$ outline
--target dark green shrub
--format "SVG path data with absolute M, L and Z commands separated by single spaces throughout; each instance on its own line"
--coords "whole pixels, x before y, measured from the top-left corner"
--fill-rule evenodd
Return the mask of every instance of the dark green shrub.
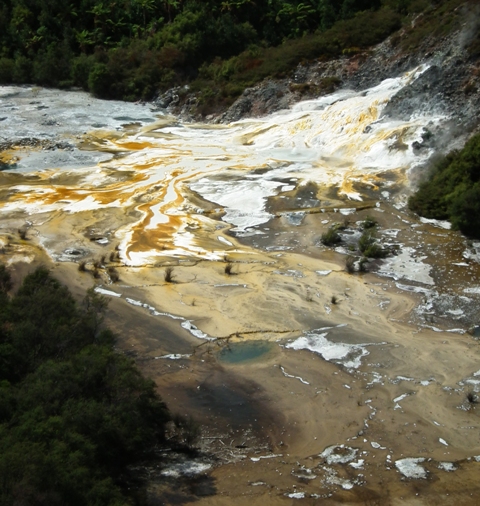
M 70 63 L 72 55 L 67 44 L 51 43 L 46 50 L 37 53 L 33 61 L 33 79 L 35 83 L 47 86 L 52 86 L 57 85 L 62 81 L 70 81 Z
M 375 238 L 371 231 L 365 231 L 362 235 L 359 240 L 358 246 L 359 250 L 363 253 L 370 247 L 375 243 Z
M 321 79 L 319 88 L 322 93 L 327 94 L 333 93 L 338 87 L 341 83 L 340 79 L 334 76 L 329 76 L 331 77 L 326 77 Z
M 460 187 L 453 198 L 449 207 L 449 215 L 453 228 L 461 231 L 466 235 L 472 237 L 480 237 L 480 183 L 477 182 L 473 187 L 466 189 Z
M 88 78 L 88 88 L 91 93 L 98 97 L 106 97 L 109 95 L 112 82 L 112 77 L 108 68 L 106 64 L 102 63 L 95 63 L 91 69 Z
M 338 232 L 335 228 L 330 228 L 327 232 L 323 233 L 321 237 L 321 242 L 326 246 L 333 246 L 341 242 L 341 238 Z
M 480 134 L 476 134 L 469 140 L 461 151 L 454 151 L 445 157 L 435 162 L 431 174 L 427 180 L 421 184 L 417 192 L 409 200 L 409 208 L 415 212 L 428 218 L 441 219 L 447 219 L 451 221 L 454 228 L 472 237 L 480 237 Z
M 362 225 L 363 229 L 370 229 L 375 227 L 379 224 L 378 223 L 373 217 L 369 216 L 367 216 L 363 222 Z
M 420 184 L 419 188 L 416 193 L 409 198 L 408 205 L 411 210 L 429 219 L 447 219 L 449 215 L 448 212 L 448 204 L 446 196 L 453 191 L 456 184 L 461 181 L 460 174 L 450 173 L 449 168 L 458 155 L 458 151 L 453 151 L 446 156 L 436 160 L 426 180 Z
M 33 66 L 32 61 L 22 55 L 20 55 L 15 58 L 15 63 L 13 73 L 13 82 L 18 83 L 28 83 L 32 82 L 32 78 Z
M 88 81 L 90 73 L 95 63 L 93 56 L 87 56 L 86 54 L 82 54 L 72 60 L 71 69 L 71 75 L 74 85 L 78 86 L 85 90 L 89 89 Z
M 363 252 L 366 258 L 384 258 L 389 255 L 388 254 L 388 250 L 385 249 L 376 243 L 374 243 L 369 246 Z
M 5 84 L 11 83 L 13 80 L 15 64 L 14 60 L 7 58 L 0 58 L 0 83 Z
M 164 442 L 166 425 L 170 418 L 167 408 L 158 396 L 153 382 L 142 377 L 132 360 L 114 350 L 114 336 L 109 330 L 98 327 L 98 313 L 107 307 L 103 298 L 92 291 L 87 295 L 85 304 L 79 307 L 67 289 L 50 276 L 46 269 L 41 268 L 26 277 L 18 292 L 11 299 L 0 289 L 3 299 L 0 308 L 0 468 L 2 505 L 25 504 L 39 504 L 80 506 L 134 504 L 131 492 L 119 484 L 124 481 L 130 467 L 153 456 L 153 449 Z M 188 421 L 185 439 L 193 442 L 197 433 Z M 6 270 L 0 266 L 0 279 Z
M 363 253 L 365 257 L 370 258 L 385 258 L 388 254 L 388 250 L 384 249 L 378 244 L 373 232 L 374 231 L 369 230 L 364 232 L 361 237 L 358 244 L 359 250 Z

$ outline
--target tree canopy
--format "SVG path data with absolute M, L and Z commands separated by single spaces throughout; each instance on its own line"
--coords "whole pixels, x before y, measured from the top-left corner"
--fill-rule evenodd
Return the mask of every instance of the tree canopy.
M 128 491 L 121 486 L 121 478 L 129 465 L 147 457 L 165 437 L 165 425 L 170 419 L 169 412 L 157 394 L 153 382 L 144 378 L 130 359 L 114 350 L 114 335 L 100 324 L 107 303 L 103 297 L 90 290 L 82 304 L 77 304 L 67 289 L 51 276 L 47 269 L 41 267 L 26 277 L 16 294 L 9 298 L 8 292 L 11 286 L 8 270 L 0 264 L 0 504 L 7 506 L 17 504 L 99 506 L 133 504 Z
M 101 97 L 129 99 L 150 98 L 155 92 L 196 78 L 201 67 L 219 60 L 228 60 L 247 51 L 252 55 L 290 40 L 327 30 L 337 21 L 350 19 L 359 11 L 376 11 L 384 4 L 394 5 L 394 10 L 411 1 L 351 0 L 164 0 L 159 2 L 152 0 L 71 0 L 67 3 L 56 0 L 3 0 L 0 10 L 0 83 L 32 83 L 58 87 L 80 86 Z M 249 65 L 255 65 L 255 55 Z

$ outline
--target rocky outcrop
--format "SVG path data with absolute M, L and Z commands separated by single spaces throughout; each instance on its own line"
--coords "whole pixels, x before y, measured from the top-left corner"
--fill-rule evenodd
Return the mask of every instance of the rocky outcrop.
M 225 113 L 215 118 L 215 122 L 228 123 L 238 120 L 245 117 L 258 117 L 283 109 L 287 108 L 298 99 L 292 91 L 287 80 L 268 80 L 254 87 L 246 89 L 241 96 Z
M 0 141 L 0 152 L 10 149 L 21 148 L 37 148 L 50 151 L 59 149 L 72 151 L 74 148 L 73 144 L 65 141 L 55 141 L 47 139 L 41 139 L 33 137 L 26 137 L 11 141 Z

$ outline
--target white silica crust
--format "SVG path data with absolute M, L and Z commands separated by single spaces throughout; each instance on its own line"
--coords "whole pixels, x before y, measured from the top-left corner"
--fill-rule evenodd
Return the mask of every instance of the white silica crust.
M 425 458 L 403 458 L 395 461 L 395 465 L 399 472 L 403 475 L 408 478 L 417 479 L 425 479 L 427 476 L 427 472 L 425 468 L 419 465 L 421 463 L 425 461 Z

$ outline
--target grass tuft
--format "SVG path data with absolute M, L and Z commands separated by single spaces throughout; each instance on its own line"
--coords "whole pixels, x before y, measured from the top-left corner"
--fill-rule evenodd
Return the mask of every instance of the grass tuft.
M 169 266 L 165 268 L 164 274 L 164 278 L 165 282 L 169 283 L 173 283 L 175 275 L 173 274 L 174 268 L 170 266 Z
M 114 267 L 109 267 L 108 269 L 108 273 L 112 282 L 114 283 L 118 282 L 120 278 L 117 269 Z

